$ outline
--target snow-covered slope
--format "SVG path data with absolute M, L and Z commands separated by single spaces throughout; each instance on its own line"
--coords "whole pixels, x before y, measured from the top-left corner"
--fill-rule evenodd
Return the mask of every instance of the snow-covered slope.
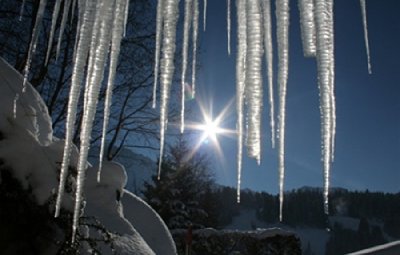
M 26 91 L 22 92 L 23 77 L 3 59 L 0 56 L 0 110 L 2 122 L 0 124 L 3 131 L 4 129 L 4 120 L 8 120 L 12 119 L 13 123 L 17 126 L 25 129 L 33 135 L 41 145 L 49 145 L 52 141 L 52 123 L 46 106 L 37 91 L 30 85 L 26 86 Z
M 50 208 L 58 186 L 58 174 L 63 153 L 64 141 L 52 137 L 51 121 L 44 103 L 32 86 L 28 82 L 26 92 L 22 93 L 22 76 L 4 61 L 0 58 L 0 154 L 1 164 L 11 171 L 12 176 L 22 184 L 22 188 L 31 191 L 34 199 L 38 205 L 49 205 L 50 219 L 54 208 Z M 159 232 L 153 233 L 151 243 L 160 251 L 160 245 L 170 239 L 170 234 L 162 225 L 154 211 L 150 211 L 146 214 L 127 214 L 135 220 L 132 225 L 123 215 L 121 203 L 121 198 L 127 179 L 125 170 L 122 165 L 112 162 L 106 162 L 103 167 L 100 184 L 96 180 L 97 168 L 88 165 L 85 190 L 85 208 L 83 220 L 94 219 L 93 224 L 84 224 L 80 226 L 80 232 L 83 237 L 89 237 L 92 243 L 96 243 L 96 249 L 101 251 L 105 254 L 123 254 L 148 255 L 155 254 L 149 245 L 135 228 L 134 224 L 139 222 L 138 227 L 143 233 L 143 224 L 155 225 L 159 227 Z M 73 194 L 66 190 L 62 206 L 66 210 L 71 212 L 73 208 Z M 142 211 L 147 205 L 143 202 L 132 202 L 128 200 L 125 205 L 131 211 Z M 93 247 L 81 240 L 81 254 L 93 254 Z M 78 154 L 75 147 L 72 153 L 71 167 L 75 168 Z M 14 99 L 20 90 L 21 92 L 17 101 L 17 113 L 15 119 L 13 112 Z M 71 185 L 75 184 L 74 176 L 70 176 L 68 181 Z M 98 242 L 96 238 L 101 236 L 106 238 Z M 70 238 L 61 233 L 55 235 Z M 2 184 L 1 171 L 0 173 L 0 185 Z M 136 199 L 132 194 L 131 201 Z
M 169 231 L 163 220 L 161 218 L 148 204 L 141 199 L 130 192 L 124 189 L 124 193 L 122 197 L 122 201 L 124 217 L 132 223 L 135 227 L 135 228 L 149 245 L 151 246 L 153 250 L 156 254 L 171 255 L 176 254 L 176 249 L 175 244 Z

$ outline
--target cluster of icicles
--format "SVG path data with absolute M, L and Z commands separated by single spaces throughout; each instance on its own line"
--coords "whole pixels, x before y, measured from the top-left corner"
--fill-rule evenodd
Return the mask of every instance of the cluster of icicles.
M 103 132 L 100 151 L 98 181 L 100 180 L 107 126 L 108 126 L 113 85 L 120 48 L 120 42 L 125 33 L 129 0 L 56 0 L 53 12 L 46 61 L 48 63 L 61 4 L 64 4 L 56 53 L 56 59 L 59 53 L 62 34 L 69 15 L 73 17 L 75 8 L 79 11 L 66 125 L 65 147 L 61 169 L 55 216 L 59 216 L 70 157 L 80 91 L 83 90 L 84 109 L 80 140 L 80 151 L 77 169 L 78 174 L 73 222 L 73 233 L 72 240 L 74 241 L 81 209 L 83 187 L 92 128 L 100 90 L 106 67 L 109 67 L 104 112 Z M 240 198 L 240 185 L 242 162 L 242 153 L 244 140 L 250 157 L 255 158 L 260 164 L 261 156 L 261 117 L 263 97 L 262 72 L 262 59 L 265 50 L 267 69 L 272 148 L 275 143 L 275 135 L 273 85 L 273 62 L 271 8 L 270 0 L 236 0 L 237 18 L 237 53 L 236 60 L 237 116 L 238 152 L 237 156 L 238 176 L 238 202 Z M 330 166 L 333 159 L 335 127 L 333 20 L 333 0 L 298 0 L 304 56 L 316 58 L 318 69 L 318 78 L 321 104 L 322 148 L 324 175 L 324 211 L 328 214 L 328 198 Z M 156 107 L 156 98 L 158 75 L 160 71 L 160 139 L 160 166 L 163 153 L 165 132 L 167 128 L 169 96 L 174 70 L 174 59 L 176 44 L 176 30 L 179 14 L 179 0 L 158 0 L 157 10 L 154 96 L 153 107 Z M 279 156 L 280 219 L 282 215 L 284 172 L 285 102 L 288 73 L 289 53 L 288 39 L 289 33 L 289 0 L 276 0 L 276 34 L 278 45 L 278 79 L 279 111 L 277 132 Z M 181 131 L 184 132 L 184 101 L 190 27 L 192 26 L 192 97 L 195 92 L 195 76 L 199 13 L 198 0 L 185 0 L 182 59 L 182 94 Z M 47 1 L 41 0 L 36 18 L 24 73 L 24 92 L 32 57 L 36 51 L 36 46 Z M 360 0 L 362 11 L 369 72 L 370 70 L 365 4 L 365 0 Z M 231 15 L 231 1 L 227 0 L 227 17 L 228 53 L 230 53 Z M 203 25 L 206 29 L 206 20 L 207 0 L 203 0 Z

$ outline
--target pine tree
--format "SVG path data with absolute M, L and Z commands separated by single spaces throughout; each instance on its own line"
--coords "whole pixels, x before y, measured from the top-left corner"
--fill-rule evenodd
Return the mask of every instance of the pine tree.
M 143 193 L 146 201 L 159 213 L 170 229 L 186 228 L 191 224 L 193 228 L 210 227 L 214 227 L 217 223 L 217 218 L 216 203 L 213 203 L 213 196 L 209 196 L 212 192 L 212 188 L 214 182 L 209 172 L 209 164 L 206 156 L 199 153 L 192 153 L 188 144 L 181 136 L 175 145 L 168 148 L 167 155 L 163 160 L 160 179 L 155 176 L 152 177 L 152 182 L 146 182 L 144 191 Z

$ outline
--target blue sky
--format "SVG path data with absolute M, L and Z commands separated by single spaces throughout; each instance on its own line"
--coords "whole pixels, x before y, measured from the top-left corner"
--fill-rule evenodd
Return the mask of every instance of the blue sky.
M 358 0 L 336 0 L 334 8 L 335 12 L 335 34 L 337 125 L 336 148 L 335 161 L 332 166 L 331 185 L 353 189 L 366 189 L 390 192 L 399 192 L 400 172 L 400 95 L 399 91 L 400 71 L 398 61 L 400 57 L 400 22 L 398 18 L 400 4 L 399 0 L 367 1 L 367 9 L 372 68 L 372 75 L 368 74 L 360 7 Z M 315 59 L 305 59 L 302 54 L 297 1 L 291 1 L 290 39 L 290 58 L 287 103 L 286 148 L 286 169 L 285 190 L 305 186 L 323 186 L 320 144 L 320 125 L 319 102 Z M 214 116 L 224 108 L 235 95 L 236 20 L 236 9 L 232 0 L 232 56 L 227 55 L 226 16 L 226 1 L 222 0 L 208 1 L 207 30 L 200 33 L 200 69 L 198 75 L 198 100 L 206 104 L 212 102 Z M 264 95 L 262 155 L 262 162 L 259 167 L 254 160 L 244 157 L 242 187 L 278 193 L 277 150 L 270 147 L 270 133 L 268 119 L 267 84 L 264 76 Z M 236 138 L 219 137 L 224 157 L 213 156 L 216 179 L 220 184 L 236 186 Z M 224 123 L 225 128 L 234 129 L 236 122 L 235 101 Z M 202 149 L 215 156 L 212 144 L 203 144 Z M 277 57 L 275 53 L 274 73 L 276 77 Z M 273 38 L 276 52 L 275 32 Z M 195 101 L 191 101 L 193 106 L 197 107 Z M 273 20 L 275 25 L 275 14 Z

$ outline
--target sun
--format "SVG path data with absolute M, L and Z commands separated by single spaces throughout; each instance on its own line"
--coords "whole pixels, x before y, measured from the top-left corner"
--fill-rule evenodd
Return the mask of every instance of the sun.
M 214 142 L 217 138 L 217 134 L 221 133 L 223 132 L 219 125 L 221 125 L 220 124 L 218 119 L 214 120 L 207 116 L 205 116 L 204 124 L 200 125 L 199 128 L 203 131 L 203 135 L 204 139 L 211 138 Z

